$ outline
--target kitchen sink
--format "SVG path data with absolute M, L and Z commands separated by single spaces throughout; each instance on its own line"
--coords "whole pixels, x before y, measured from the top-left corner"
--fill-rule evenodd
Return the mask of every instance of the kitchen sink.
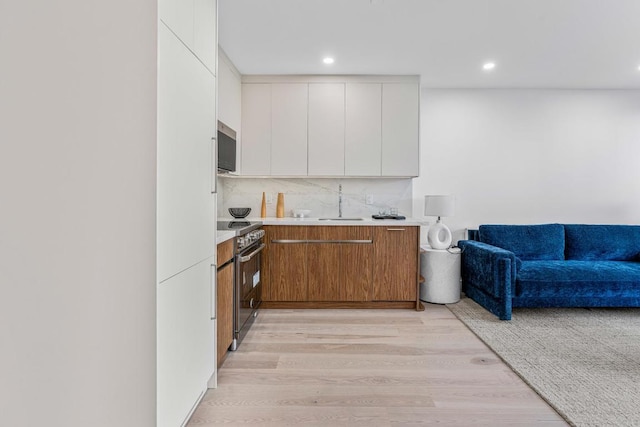
M 320 221 L 360 221 L 364 220 L 364 218 L 352 217 L 345 217 L 339 218 L 341 217 L 337 217 L 333 218 L 319 218 Z

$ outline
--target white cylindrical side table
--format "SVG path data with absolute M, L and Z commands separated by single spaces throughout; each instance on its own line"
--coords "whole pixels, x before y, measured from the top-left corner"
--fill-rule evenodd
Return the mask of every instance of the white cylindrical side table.
M 441 250 L 432 248 L 428 246 L 420 246 L 424 252 L 421 255 L 421 274 L 425 280 L 420 286 L 420 299 L 427 302 L 442 304 L 455 303 L 460 300 L 461 290 L 461 253 L 460 249 L 456 248 Z

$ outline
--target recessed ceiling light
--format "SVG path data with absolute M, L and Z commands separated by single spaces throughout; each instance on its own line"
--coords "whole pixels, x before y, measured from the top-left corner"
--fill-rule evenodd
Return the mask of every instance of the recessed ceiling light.
M 482 65 L 483 70 L 488 71 L 495 69 L 496 65 L 494 62 L 487 62 Z
M 326 57 L 324 58 L 323 59 L 323 63 L 326 64 L 333 64 L 335 60 L 333 59 L 335 58 L 330 57 Z

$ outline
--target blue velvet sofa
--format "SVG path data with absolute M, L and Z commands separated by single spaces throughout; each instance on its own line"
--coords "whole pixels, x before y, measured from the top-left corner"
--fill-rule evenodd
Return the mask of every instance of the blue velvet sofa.
M 470 230 L 469 240 L 460 240 L 459 245 L 462 249 L 462 284 L 465 294 L 503 320 L 511 320 L 512 308 L 521 307 L 640 307 L 640 226 L 625 225 L 543 224 L 539 225 L 481 225 L 478 230 Z

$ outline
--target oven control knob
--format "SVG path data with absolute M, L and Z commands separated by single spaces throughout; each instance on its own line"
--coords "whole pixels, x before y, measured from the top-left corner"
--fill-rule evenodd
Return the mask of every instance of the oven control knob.
M 237 240 L 237 244 L 238 248 L 241 248 L 245 246 L 245 241 L 246 241 L 245 237 L 238 237 Z

